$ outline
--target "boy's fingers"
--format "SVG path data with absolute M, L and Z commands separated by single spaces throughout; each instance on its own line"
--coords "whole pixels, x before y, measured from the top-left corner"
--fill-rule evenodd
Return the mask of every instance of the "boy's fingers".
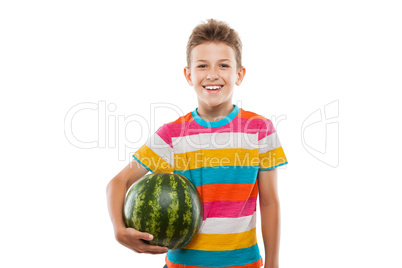
M 140 239 L 147 240 L 149 241 L 153 239 L 153 236 L 151 234 L 145 233 L 138 231 L 137 230 L 134 234 L 135 238 Z
M 153 236 L 150 234 L 146 233 L 142 233 L 141 235 L 141 239 L 148 240 L 149 240 L 149 241 L 153 239 Z
M 143 252 L 148 253 L 155 254 L 159 254 L 166 253 L 168 250 L 168 248 L 159 246 L 152 245 L 148 245 L 144 248 Z
M 145 240 L 149 241 L 153 239 L 153 237 L 150 233 L 141 232 L 131 228 L 127 228 L 131 230 L 129 231 L 133 237 L 133 238 L 138 239 L 136 243 L 136 246 L 132 245 L 132 249 L 136 252 L 154 254 L 162 254 L 167 252 L 169 248 L 154 245 L 150 245 L 140 240 Z

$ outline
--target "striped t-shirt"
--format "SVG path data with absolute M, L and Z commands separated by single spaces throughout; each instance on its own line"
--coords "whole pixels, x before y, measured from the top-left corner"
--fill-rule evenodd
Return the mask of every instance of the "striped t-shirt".
M 159 128 L 138 151 L 134 153 L 134 158 L 142 164 L 149 170 L 156 173 L 162 172 L 175 173 L 186 176 L 197 188 L 202 198 L 204 212 L 202 225 L 198 233 L 191 242 L 181 249 L 169 250 L 166 256 L 166 262 L 169 268 L 214 267 L 248 268 L 259 267 L 263 265 L 256 238 L 256 208 L 258 192 L 258 180 L 257 176 L 259 170 L 269 170 L 288 163 L 272 122 L 264 117 L 233 105 L 234 109 L 228 116 L 216 122 L 209 122 L 202 119 L 197 113 L 197 109 Z

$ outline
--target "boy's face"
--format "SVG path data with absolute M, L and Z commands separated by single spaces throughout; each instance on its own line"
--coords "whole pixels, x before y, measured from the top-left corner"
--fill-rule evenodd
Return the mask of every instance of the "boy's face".
M 209 42 L 196 46 L 191 53 L 191 70 L 187 66 L 184 71 L 185 76 L 189 84 L 194 87 L 197 95 L 199 107 L 198 108 L 204 111 L 207 111 L 214 107 L 218 107 L 222 109 L 232 109 L 232 97 L 235 84 L 240 85 L 245 74 L 245 68 L 241 67 L 238 71 L 235 57 L 235 53 L 231 47 L 223 43 L 215 43 Z

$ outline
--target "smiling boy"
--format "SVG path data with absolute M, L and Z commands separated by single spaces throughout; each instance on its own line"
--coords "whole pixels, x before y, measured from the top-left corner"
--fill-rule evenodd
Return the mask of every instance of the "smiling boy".
M 192 57 L 189 63 L 189 66 L 184 69 L 185 76 L 190 86 L 193 86 L 197 95 L 198 103 L 198 115 L 208 121 L 213 122 L 225 117 L 233 110 L 232 99 L 235 84 L 240 86 L 245 74 L 245 68 L 237 64 L 235 58 L 235 54 L 232 48 L 224 43 L 206 42 L 193 48 L 191 53 Z
M 277 191 L 277 167 L 287 164 L 287 160 L 272 122 L 266 118 L 232 104 L 232 98 L 235 85 L 239 86 L 244 78 L 246 71 L 241 62 L 241 42 L 236 32 L 224 23 L 211 19 L 195 28 L 190 36 L 187 48 L 187 66 L 184 70 L 185 78 L 197 94 L 198 108 L 174 121 L 163 125 L 150 138 L 134 155 L 134 160 L 109 182 L 107 192 L 109 209 L 117 241 L 136 252 L 156 254 L 167 252 L 165 267 L 174 268 L 207 267 L 263 267 L 263 262 L 259 250 L 256 237 L 256 202 L 259 195 L 262 234 L 265 248 L 265 268 L 279 267 L 279 201 Z M 203 223 L 199 232 L 189 244 L 180 249 L 167 251 L 167 248 L 145 244 L 141 239 L 152 240 L 152 235 L 125 227 L 122 218 L 122 211 L 125 194 L 132 184 L 145 175 L 148 171 L 176 173 L 186 176 L 197 188 L 202 198 L 204 212 Z

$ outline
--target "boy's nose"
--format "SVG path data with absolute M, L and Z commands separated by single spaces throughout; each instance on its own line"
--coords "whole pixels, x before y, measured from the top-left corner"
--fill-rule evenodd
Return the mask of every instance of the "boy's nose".
M 207 74 L 207 79 L 212 80 L 218 79 L 219 78 L 218 74 L 214 72 L 211 72 Z

